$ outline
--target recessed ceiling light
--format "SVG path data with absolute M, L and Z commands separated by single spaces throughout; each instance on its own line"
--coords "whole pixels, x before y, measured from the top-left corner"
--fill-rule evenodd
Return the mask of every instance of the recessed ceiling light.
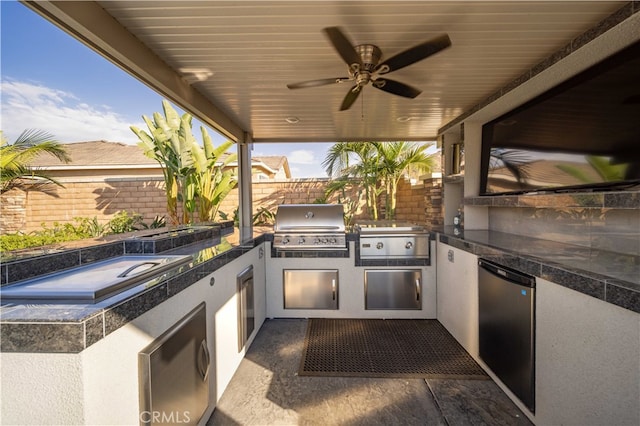
M 290 117 L 285 118 L 285 121 L 290 124 L 295 124 L 299 122 L 300 120 L 299 118 L 294 116 L 290 116 Z
M 411 117 L 407 116 L 401 116 L 396 118 L 397 121 L 402 123 L 407 122 L 411 120 Z
M 187 83 L 191 84 L 206 80 L 213 76 L 214 72 L 209 69 L 203 68 L 182 68 L 178 70 L 181 72 L 182 76 Z

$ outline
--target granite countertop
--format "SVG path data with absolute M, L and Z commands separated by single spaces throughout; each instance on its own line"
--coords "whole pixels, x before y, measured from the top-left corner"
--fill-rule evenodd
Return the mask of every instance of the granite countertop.
M 613 252 L 518 235 L 486 230 L 467 230 L 461 231 L 451 226 L 439 230 L 439 241 L 482 257 L 493 259 L 507 266 L 589 295 L 632 311 L 640 313 L 640 256 Z
M 148 280 L 106 299 L 93 304 L 81 303 L 72 304 L 44 303 L 3 303 L 0 307 L 0 351 L 5 352 L 25 352 L 76 353 L 80 352 L 122 326 L 230 262 L 263 242 L 264 238 L 259 231 L 253 240 L 240 244 L 238 231 L 233 228 L 226 228 L 226 232 L 218 232 L 216 237 L 210 238 L 162 251 L 161 254 L 176 254 L 191 255 L 193 259 L 188 265 L 180 266 L 154 278 Z M 115 250 L 110 245 L 106 251 L 112 255 Z
M 272 237 L 269 229 L 256 229 L 252 241 L 240 243 L 238 230 L 227 226 L 226 231 L 199 241 L 190 241 L 186 244 L 161 249 L 161 254 L 192 255 L 192 261 L 95 304 L 35 304 L 3 303 L 0 309 L 0 351 L 8 352 L 78 353 L 134 319 Z M 632 311 L 640 313 L 640 257 L 498 232 L 468 230 L 458 234 L 453 227 L 430 231 L 441 242 L 485 258 L 493 259 L 507 266 L 553 282 Z M 98 255 L 94 247 L 74 254 L 73 258 L 94 260 L 99 257 L 119 255 L 115 247 L 122 251 L 121 245 L 110 246 Z M 4 265 L 3 277 L 10 277 L 13 273 Z M 68 255 L 53 254 L 64 262 L 68 260 Z M 146 250 L 148 245 L 135 245 L 133 249 Z M 17 265 L 24 271 L 31 271 L 26 266 Z M 45 260 L 44 264 L 51 263 L 49 258 Z M 350 240 L 357 236 L 349 234 Z

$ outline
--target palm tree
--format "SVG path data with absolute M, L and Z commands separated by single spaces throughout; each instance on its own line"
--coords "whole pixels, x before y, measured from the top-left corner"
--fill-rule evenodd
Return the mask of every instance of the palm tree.
M 378 220 L 378 197 L 382 191 L 386 191 L 386 200 L 385 219 L 394 219 L 395 217 L 397 187 L 400 180 L 410 169 L 421 171 L 429 171 L 435 164 L 436 156 L 425 153 L 430 144 L 423 144 L 404 142 L 343 142 L 332 145 L 322 165 L 330 176 L 342 176 L 346 180 L 358 179 L 364 187 L 371 219 Z
M 58 181 L 48 176 L 43 171 L 29 166 L 30 162 L 39 155 L 44 153 L 52 155 L 61 161 L 67 163 L 71 161 L 63 145 L 54 140 L 53 136 L 48 133 L 38 130 L 30 129 L 23 132 L 13 144 L 9 144 L 0 130 L 0 194 L 15 188 L 25 190 L 48 191 L 50 183 L 63 187 Z
M 430 144 L 423 144 L 404 142 L 385 142 L 377 144 L 377 154 L 380 158 L 385 189 L 387 195 L 386 199 L 385 218 L 391 220 L 395 218 L 396 203 L 397 195 L 397 187 L 400 180 L 411 169 L 421 172 L 425 172 L 430 170 L 434 167 L 436 158 L 435 155 L 427 154 L 426 151 Z
M 378 220 L 377 198 L 381 191 L 380 180 L 380 175 L 381 169 L 378 163 L 377 148 L 377 143 L 343 142 L 332 145 L 322 164 L 330 177 L 336 177 L 344 182 L 340 185 L 336 186 L 336 190 L 344 187 L 345 182 L 356 180 L 364 187 L 366 204 L 371 218 L 374 220 Z

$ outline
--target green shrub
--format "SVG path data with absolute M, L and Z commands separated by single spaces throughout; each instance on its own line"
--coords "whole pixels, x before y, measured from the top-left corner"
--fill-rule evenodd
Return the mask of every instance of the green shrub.
M 79 234 L 85 234 L 89 236 L 94 238 L 102 236 L 106 233 L 107 225 L 103 224 L 99 222 L 96 216 L 92 217 L 94 218 L 78 217 L 74 218 L 74 221 L 77 223 L 76 228 Z
M 112 219 L 108 222 L 107 226 L 109 234 L 117 234 L 129 232 L 139 230 L 141 226 L 142 222 L 142 215 L 135 213 L 129 216 L 128 212 L 123 210 L 116 213 Z
M 260 207 L 254 215 L 252 219 L 252 224 L 258 226 L 273 225 L 275 221 L 275 214 L 266 207 Z
M 41 247 L 90 238 L 97 238 L 109 234 L 118 234 L 137 230 L 158 228 L 166 226 L 166 219 L 158 216 L 149 224 L 142 223 L 142 215 L 135 213 L 130 214 L 125 211 L 119 211 L 107 224 L 101 224 L 96 216 L 92 218 L 84 217 L 75 217 L 71 223 L 63 223 L 55 222 L 50 227 L 43 223 L 40 230 L 26 234 L 21 232 L 0 235 L 0 252 L 7 252 L 37 247 Z
M 166 218 L 165 216 L 159 217 L 161 216 L 156 215 L 153 221 L 149 224 L 142 222 L 141 224 L 144 229 L 154 229 L 161 228 L 166 226 Z

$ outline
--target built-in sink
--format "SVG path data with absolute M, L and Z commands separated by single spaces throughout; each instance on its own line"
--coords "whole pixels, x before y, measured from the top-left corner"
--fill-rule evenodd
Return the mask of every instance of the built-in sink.
M 155 277 L 171 269 L 187 263 L 192 260 L 192 256 L 166 255 L 125 255 L 63 271 L 39 277 L 4 287 L 0 291 L 0 296 L 3 301 L 10 300 L 18 300 L 30 302 L 73 302 L 94 303 L 117 294 L 141 282 Z

